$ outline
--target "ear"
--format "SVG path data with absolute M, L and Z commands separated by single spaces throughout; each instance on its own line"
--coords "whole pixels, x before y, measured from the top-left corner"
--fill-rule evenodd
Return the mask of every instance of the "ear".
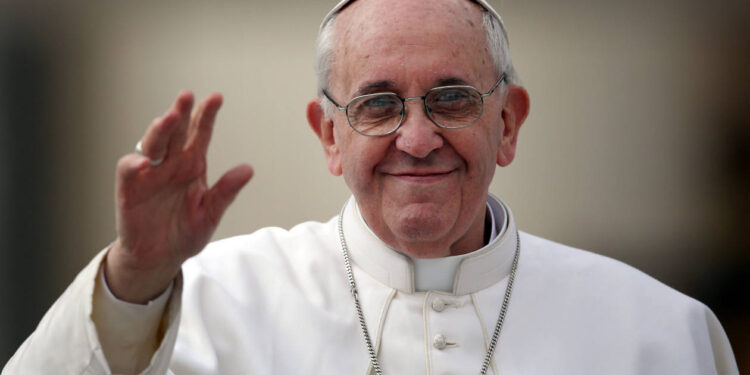
M 497 160 L 497 164 L 502 167 L 509 165 L 514 159 L 518 136 L 519 131 L 529 112 L 530 103 L 528 93 L 523 87 L 514 85 L 508 85 L 504 106 L 503 104 L 502 115 L 504 123 L 503 132 L 498 151 Z
M 342 169 L 339 149 L 336 143 L 334 135 L 333 120 L 326 117 L 319 98 L 315 98 L 308 103 L 307 108 L 307 119 L 311 128 L 318 137 L 323 147 L 330 173 L 339 177 L 342 173 Z

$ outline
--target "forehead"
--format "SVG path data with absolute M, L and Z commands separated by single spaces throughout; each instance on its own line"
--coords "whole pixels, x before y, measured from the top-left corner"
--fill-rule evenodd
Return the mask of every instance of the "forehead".
M 483 11 L 476 5 L 467 0 L 360 0 L 347 7 L 335 20 L 332 72 L 332 84 L 347 89 L 363 80 L 384 79 L 402 81 L 407 78 L 414 79 L 416 73 L 425 81 L 449 78 L 459 78 L 471 83 L 486 74 L 494 75 L 493 65 L 487 45 L 485 29 L 483 25 Z

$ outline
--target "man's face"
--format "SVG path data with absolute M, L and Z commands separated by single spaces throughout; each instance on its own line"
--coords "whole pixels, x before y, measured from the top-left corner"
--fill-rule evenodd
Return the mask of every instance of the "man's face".
M 415 257 L 436 257 L 469 252 L 482 247 L 487 191 L 497 163 L 504 164 L 503 142 L 504 130 L 502 87 L 485 100 L 483 116 L 474 126 L 461 129 L 441 129 L 431 122 L 424 111 L 422 101 L 406 102 L 407 117 L 395 133 L 381 137 L 366 137 L 351 130 L 344 112 L 337 110 L 333 120 L 331 140 L 326 147 L 331 173 L 341 174 L 356 198 L 365 221 L 380 238 L 390 245 Z M 334 99 L 344 105 L 355 96 L 377 92 L 393 92 L 403 97 L 423 96 L 432 87 L 459 84 L 475 86 L 482 93 L 489 91 L 498 78 L 488 51 L 480 8 L 466 0 L 426 2 L 420 1 L 386 0 L 373 1 L 359 0 L 341 13 L 335 21 L 334 54 L 329 92 Z

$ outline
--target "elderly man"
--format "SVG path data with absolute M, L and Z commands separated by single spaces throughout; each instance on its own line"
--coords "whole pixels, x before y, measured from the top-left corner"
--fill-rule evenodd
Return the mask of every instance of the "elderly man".
M 340 3 L 323 22 L 319 38 L 318 65 L 320 96 L 307 106 L 307 118 L 324 149 L 330 173 L 343 176 L 354 196 L 329 223 L 303 223 L 288 231 L 272 228 L 205 246 L 225 209 L 253 173 L 246 164 L 227 172 L 213 187 L 206 187 L 205 155 L 221 96 L 210 95 L 192 112 L 192 94 L 181 93 L 172 109 L 153 123 L 133 154 L 123 157 L 117 167 L 117 240 L 92 261 L 49 312 L 5 368 L 4 374 L 60 373 L 81 374 L 134 373 L 157 374 L 459 374 L 476 373 L 499 374 L 737 374 L 737 369 L 726 336 L 713 314 L 705 306 L 621 263 L 518 232 L 509 207 L 487 192 L 497 164 L 504 167 L 513 161 L 519 130 L 528 112 L 529 100 L 513 69 L 501 19 L 486 3 L 463 0 L 364 0 Z

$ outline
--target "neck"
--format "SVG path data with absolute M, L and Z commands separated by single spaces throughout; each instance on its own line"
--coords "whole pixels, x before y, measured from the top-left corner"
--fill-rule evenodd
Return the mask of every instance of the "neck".
M 390 246 L 408 255 L 413 258 L 436 258 L 466 254 L 476 251 L 484 246 L 485 214 L 485 210 L 482 210 L 480 217 L 470 226 L 467 232 L 456 240 L 446 239 L 428 242 L 423 241 L 397 240 L 394 244 L 389 243 Z
M 438 239 L 408 238 L 395 236 L 394 231 L 373 227 L 365 214 L 361 210 L 359 214 L 373 233 L 390 247 L 412 258 L 437 258 L 467 254 L 475 251 L 485 246 L 487 233 L 487 205 L 486 200 L 481 206 L 468 228 L 454 228 L 447 234 Z M 454 232 L 463 229 L 464 233 L 460 236 L 456 236 Z
M 456 241 L 451 243 L 444 241 L 429 242 L 404 240 L 393 243 L 388 243 L 388 245 L 408 255 L 413 258 L 436 258 L 466 254 L 473 252 L 483 247 L 485 243 L 484 238 L 484 225 L 477 227 L 473 225 L 470 231 Z M 484 222 L 484 214 L 481 221 Z
M 452 292 L 454 288 L 454 280 L 460 263 L 465 259 L 486 250 L 489 243 L 497 237 L 500 232 L 504 231 L 506 223 L 504 213 L 499 212 L 495 213 L 488 202 L 486 211 L 485 228 L 485 247 L 472 253 L 440 258 L 411 258 L 413 266 L 414 276 L 414 289 L 419 292 L 433 290 L 447 292 Z M 496 217 L 501 220 L 499 228 Z

